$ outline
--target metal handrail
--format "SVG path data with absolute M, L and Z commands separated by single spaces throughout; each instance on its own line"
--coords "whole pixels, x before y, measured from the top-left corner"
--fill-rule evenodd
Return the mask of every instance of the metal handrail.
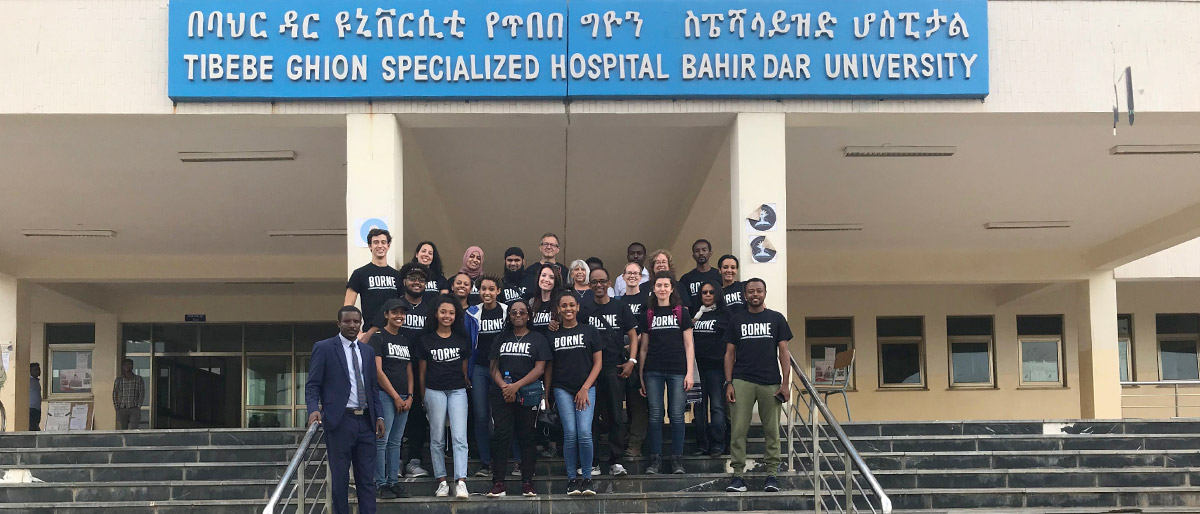
M 810 413 L 811 433 L 813 439 L 812 450 L 815 501 L 814 505 L 818 513 L 822 507 L 821 492 L 815 487 L 818 479 L 825 483 L 826 487 L 832 489 L 820 474 L 820 460 L 824 459 L 828 464 L 828 459 L 821 454 L 819 432 L 825 431 L 817 424 L 817 414 L 824 418 L 832 430 L 833 434 L 844 449 L 843 460 L 846 476 L 844 483 L 847 504 L 844 512 L 855 512 L 852 496 L 854 486 L 859 484 L 853 479 L 851 464 L 856 468 L 880 503 L 880 509 L 883 514 L 889 514 L 893 511 L 890 499 L 841 426 L 832 415 L 824 401 L 820 400 L 819 393 L 793 357 L 790 362 L 794 377 L 798 379 L 812 401 L 808 404 Z M 794 405 L 789 412 L 789 426 L 792 422 L 792 417 L 800 413 Z M 789 453 L 793 451 L 792 440 L 792 430 L 789 428 Z
M 1124 381 L 1120 382 L 1120 386 L 1138 386 L 1147 385 L 1151 386 L 1156 385 L 1174 386 L 1179 385 L 1200 385 L 1200 380 L 1167 380 L 1163 381 Z
M 1155 405 L 1126 405 L 1122 402 L 1121 409 L 1168 409 L 1173 407 L 1174 417 L 1179 418 L 1181 414 L 1181 409 L 1200 407 L 1196 405 L 1181 405 L 1180 397 L 1200 396 L 1200 394 L 1179 393 L 1179 386 L 1200 386 L 1200 380 L 1162 380 L 1158 381 L 1121 381 L 1120 386 L 1170 386 L 1172 390 L 1173 406 Z M 1123 392 L 1120 396 L 1122 400 L 1126 398 L 1155 398 L 1166 397 L 1166 395 L 1154 394 L 1128 394 Z
M 283 500 L 285 510 L 293 495 L 296 495 L 298 504 L 297 513 L 304 512 L 305 502 L 310 488 L 305 486 L 305 471 L 301 466 L 307 467 L 315 450 L 315 446 L 319 445 L 323 439 L 324 433 L 322 429 L 322 424 L 318 422 L 310 425 L 296 450 L 279 482 L 274 489 L 267 504 L 263 510 L 263 514 L 275 514 L 280 501 Z M 284 495 L 294 475 L 296 482 L 285 499 Z M 324 456 L 320 464 L 324 464 L 325 458 Z M 310 446 L 314 447 L 312 451 L 309 450 Z

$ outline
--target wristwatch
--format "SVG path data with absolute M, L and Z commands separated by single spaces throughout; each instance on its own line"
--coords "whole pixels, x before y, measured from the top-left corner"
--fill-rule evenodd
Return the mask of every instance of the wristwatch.
M 724 383 L 723 387 L 728 387 L 733 384 L 731 380 L 725 380 Z
M 637 364 L 638 362 L 639 361 L 635 358 L 631 358 L 633 357 L 629 358 L 627 362 L 634 363 L 632 364 Z

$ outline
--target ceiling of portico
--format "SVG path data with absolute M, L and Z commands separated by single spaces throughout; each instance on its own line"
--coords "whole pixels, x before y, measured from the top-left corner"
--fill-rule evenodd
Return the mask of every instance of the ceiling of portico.
M 1123 124 L 1114 138 L 1108 115 L 915 115 L 839 114 L 789 116 L 787 142 L 789 223 L 863 223 L 863 232 L 789 233 L 792 252 L 962 252 L 1086 250 L 1200 201 L 1200 156 L 1111 156 L 1107 149 L 1116 144 L 1200 143 L 1200 117 L 1181 115 L 1140 115 L 1134 128 Z M 24 259 L 99 256 L 340 256 L 346 251 L 340 238 L 267 238 L 267 230 L 345 227 L 345 124 L 343 116 L 104 116 L 0 116 L 0 254 Z M 597 255 L 611 264 L 621 262 L 625 245 L 636 238 L 652 248 L 671 244 L 724 140 L 730 116 L 605 116 L 505 116 L 431 117 L 407 119 L 407 142 L 417 147 L 458 242 L 483 246 L 495 270 L 506 247 L 517 243 L 533 258 L 541 232 L 561 232 L 567 259 Z M 188 165 L 179 161 L 178 151 L 278 150 L 297 150 L 296 162 Z M 880 145 L 956 145 L 957 155 L 946 158 L 845 158 L 843 146 Z M 117 230 L 113 239 L 34 239 L 19 235 L 25 228 L 84 228 Z M 986 231 L 986 221 L 1071 221 L 1072 228 L 1037 231 Z M 463 248 L 442 248 L 448 268 L 456 267 Z M 330 267 L 330 279 L 345 271 Z

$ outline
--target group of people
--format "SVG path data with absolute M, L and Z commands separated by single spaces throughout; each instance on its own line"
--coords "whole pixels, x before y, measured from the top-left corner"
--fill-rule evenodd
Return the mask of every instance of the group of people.
M 558 263 L 560 241 L 550 232 L 539 240 L 540 260 L 527 266 L 520 247 L 506 250 L 503 276 L 484 274 L 484 251 L 475 245 L 467 249 L 458 272 L 445 277 L 436 244 L 426 240 L 416 246 L 412 260 L 397 270 L 387 264 L 392 238 L 386 230 L 374 229 L 367 234 L 372 261 L 350 274 L 344 305 L 338 312 L 339 335 L 315 344 L 305 391 L 310 423 L 321 422 L 325 430 L 335 512 L 347 512 L 349 469 L 353 466 L 360 513 L 374 513 L 375 498 L 409 497 L 400 483 L 401 472 L 411 478 L 429 475 L 420 463 L 427 437 L 438 496 L 468 497 L 468 431 L 482 467 L 474 476 L 492 478 L 488 497 L 505 497 L 510 458 L 516 456 L 524 496 L 536 496 L 533 478 L 539 456 L 553 457 L 561 443 L 568 495 L 596 495 L 593 476 L 600 473 L 592 426 L 608 435 L 607 469 L 612 476 L 627 475 L 623 460 L 640 457 L 645 444 L 647 474 L 686 472 L 683 456 L 687 394 L 698 376 L 702 398 L 693 412 L 700 452 L 717 459 L 729 451 L 733 473 L 727 491 L 745 492 L 746 436 L 756 403 L 766 442 L 764 491 L 778 491 L 780 409 L 790 398 L 788 341 L 793 337 L 784 315 L 765 307 L 766 283 L 758 277 L 739 282 L 739 259 L 725 254 L 711 266 L 712 245 L 702 238 L 691 246 L 696 268 L 677 278 L 672 254 L 662 249 L 647 256 L 645 245 L 634 243 L 627 248 L 628 261 L 614 277 L 598 258 Z M 670 420 L 671 444 L 663 454 L 664 417 Z M 447 470 L 446 446 L 452 451 L 452 467 Z

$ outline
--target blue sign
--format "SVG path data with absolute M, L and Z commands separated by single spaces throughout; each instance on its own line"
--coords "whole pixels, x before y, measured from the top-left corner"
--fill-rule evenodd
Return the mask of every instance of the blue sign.
M 528 0 L 433 2 L 302 0 L 174 0 L 169 3 L 169 95 L 174 101 L 481 98 L 898 98 L 942 97 L 981 98 L 988 94 L 987 0 L 846 0 L 821 2 L 788 0 L 570 0 Z

